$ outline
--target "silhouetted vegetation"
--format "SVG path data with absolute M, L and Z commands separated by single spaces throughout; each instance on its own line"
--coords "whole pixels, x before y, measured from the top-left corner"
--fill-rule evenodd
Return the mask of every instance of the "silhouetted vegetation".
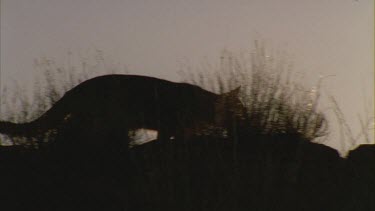
M 273 63 L 260 46 L 252 56 L 251 65 L 247 66 L 229 52 L 224 52 L 218 72 L 200 72 L 196 75 L 185 75 L 185 79 L 213 91 L 222 93 L 241 85 L 242 93 L 242 101 L 246 106 L 246 113 L 238 111 L 238 118 L 234 118 L 228 136 L 214 134 L 218 132 L 195 134 L 187 140 L 153 141 L 125 149 L 119 145 L 111 145 L 111 140 L 121 137 L 125 134 L 109 133 L 94 137 L 88 128 L 86 132 L 72 128 L 64 130 L 64 134 L 44 134 L 38 139 L 13 139 L 13 145 L 0 147 L 0 180 L 4 185 L 0 191 L 0 208 L 7 210 L 193 210 L 338 210 L 375 210 L 375 172 L 373 168 L 375 160 L 375 150 L 373 145 L 363 146 L 350 152 L 348 158 L 342 158 L 337 151 L 324 145 L 311 142 L 314 138 L 324 136 L 327 132 L 327 122 L 322 113 L 318 111 L 319 84 L 313 89 L 307 89 L 292 81 L 292 76 L 285 64 Z M 20 101 L 22 112 L 12 114 L 10 105 L 6 118 L 20 122 L 33 119 L 59 99 L 64 93 L 89 75 L 77 76 L 66 74 L 70 68 L 64 69 L 54 68 L 50 63 L 45 67 L 51 67 L 45 75 L 45 82 L 38 82 L 35 94 L 36 101 L 30 103 L 24 99 Z M 50 139 L 65 144 L 59 145 L 51 144 Z M 103 143 L 100 147 L 91 146 L 90 143 Z M 63 84 L 57 83 L 63 78 L 69 82 Z M 42 84 L 47 84 L 47 90 L 43 91 Z
M 248 126 L 252 132 L 268 135 L 296 133 L 309 140 L 326 135 L 328 131 L 328 123 L 323 113 L 318 110 L 318 106 L 320 98 L 320 89 L 321 81 L 319 81 L 315 87 L 311 88 L 301 85 L 301 82 L 296 79 L 289 64 L 285 61 L 275 59 L 274 56 L 267 54 L 263 45 L 256 41 L 254 52 L 249 53 L 249 55 L 236 56 L 236 54 L 227 50 L 223 51 L 220 58 L 220 63 L 217 67 L 208 64 L 204 65 L 197 71 L 193 71 L 189 68 L 182 69 L 181 73 L 184 79 L 189 82 L 200 86 L 212 91 L 222 93 L 241 85 L 242 90 L 241 97 L 247 109 L 248 118 L 251 119 Z

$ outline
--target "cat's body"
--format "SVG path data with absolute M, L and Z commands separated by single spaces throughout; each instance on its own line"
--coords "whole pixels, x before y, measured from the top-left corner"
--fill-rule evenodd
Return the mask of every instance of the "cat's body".
M 184 83 L 176 83 L 151 77 L 131 75 L 107 75 L 97 77 L 83 82 L 69 91 L 47 111 L 37 119 L 28 123 L 17 124 L 9 122 L 0 121 L 0 133 L 12 136 L 26 136 L 30 137 L 68 126 L 76 128 L 76 131 L 86 131 L 85 133 L 101 134 L 112 133 L 120 134 L 127 136 L 129 130 L 143 128 L 157 130 L 159 134 L 158 138 L 162 137 L 167 139 L 172 136 L 183 136 L 185 129 L 195 129 L 209 125 L 224 127 L 227 120 L 228 111 L 227 107 L 229 102 L 239 103 L 237 96 L 238 90 L 226 94 L 218 95 L 196 86 Z

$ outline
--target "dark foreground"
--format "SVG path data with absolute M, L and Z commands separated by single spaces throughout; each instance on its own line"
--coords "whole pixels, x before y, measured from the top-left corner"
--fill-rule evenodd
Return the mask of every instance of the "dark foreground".
M 0 210 L 7 210 L 152 210 L 197 211 L 268 210 L 272 211 L 283 210 L 309 211 L 326 210 L 342 211 L 349 210 L 375 210 L 375 149 L 373 145 L 362 146 L 351 152 L 347 159 L 341 158 L 336 151 L 323 145 L 300 141 L 294 137 L 286 137 L 261 138 L 249 137 L 235 144 L 227 140 L 212 140 L 208 138 L 198 138 L 193 141 L 181 142 L 177 140 L 166 145 L 156 141 L 132 148 L 126 157 L 117 149 L 103 148 L 103 150 L 93 151 L 83 149 L 58 151 L 48 150 L 28 150 L 17 147 L 0 147 Z

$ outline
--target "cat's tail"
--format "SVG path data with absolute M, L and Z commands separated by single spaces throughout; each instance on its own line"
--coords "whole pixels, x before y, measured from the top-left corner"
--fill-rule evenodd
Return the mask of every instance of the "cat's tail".
M 41 135 L 47 132 L 52 129 L 56 129 L 61 123 L 65 123 L 71 119 L 72 115 L 73 114 L 65 112 L 72 106 L 66 105 L 66 102 L 74 102 L 74 99 L 67 100 L 66 98 L 71 96 L 66 93 L 62 98 L 58 101 L 49 109 L 46 112 L 36 119 L 29 122 L 21 123 L 15 123 L 7 121 L 0 121 L 0 134 L 3 134 L 11 136 L 34 137 Z
M 71 116 L 71 114 L 67 115 L 63 115 L 63 106 L 59 105 L 62 103 L 58 103 L 51 108 L 38 118 L 32 121 L 23 123 L 15 123 L 7 121 L 0 121 L 0 133 L 11 136 L 34 137 L 42 134 L 47 132 L 52 129 L 56 129 L 59 122 L 63 121 L 67 121 Z
M 23 136 L 27 137 L 31 136 L 31 137 L 36 135 L 36 134 L 41 131 L 35 127 L 35 121 L 24 123 L 16 123 L 4 121 L 0 121 L 0 133 L 5 134 L 11 136 Z

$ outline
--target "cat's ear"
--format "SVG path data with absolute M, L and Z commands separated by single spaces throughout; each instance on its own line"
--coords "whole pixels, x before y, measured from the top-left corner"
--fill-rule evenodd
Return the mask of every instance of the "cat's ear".
M 230 97 L 238 97 L 238 96 L 240 92 L 241 86 L 238 87 L 226 93 L 222 94 L 223 96 Z

